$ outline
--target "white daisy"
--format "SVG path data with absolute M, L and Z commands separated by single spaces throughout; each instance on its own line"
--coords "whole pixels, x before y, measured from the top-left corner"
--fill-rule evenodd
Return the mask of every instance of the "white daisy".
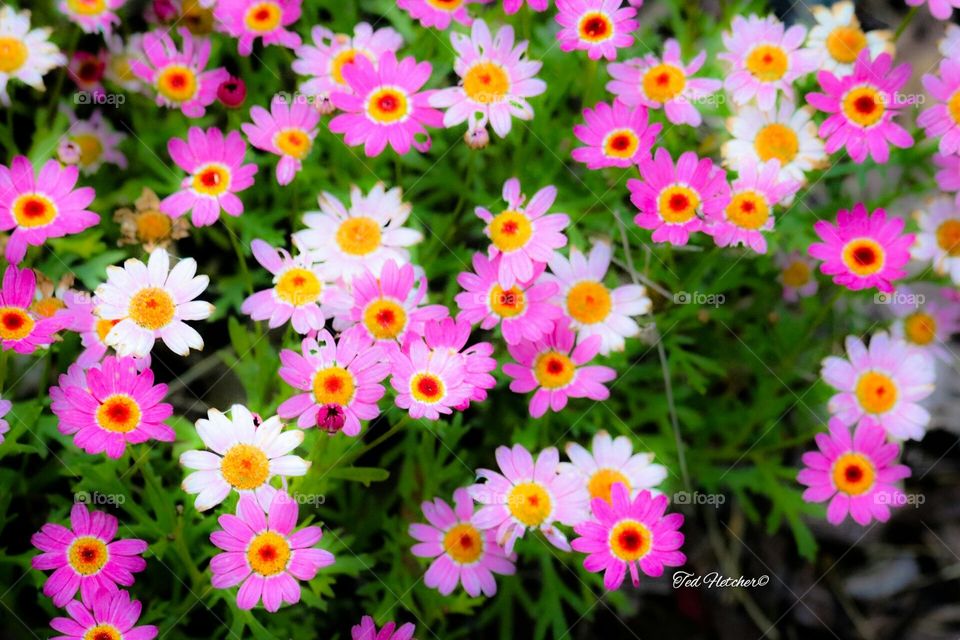
M 960 26 L 953 23 L 947 23 L 944 37 L 938 42 L 938 48 L 941 55 L 946 58 L 952 58 L 960 54 Z
M 812 121 L 813 109 L 805 106 L 798 109 L 788 100 L 782 98 L 778 109 L 762 110 L 751 105 L 740 108 L 735 116 L 728 119 L 726 127 L 734 138 L 724 143 L 721 149 L 725 164 L 737 171 L 746 157 L 758 162 L 765 162 L 775 158 L 781 163 L 780 180 L 791 179 L 806 183 L 805 172 L 824 166 L 828 160 L 823 141 L 818 137 L 816 124 Z
M 141 93 L 144 89 L 144 83 L 132 72 L 131 63 L 136 60 L 142 61 L 146 59 L 143 50 L 143 34 L 135 33 L 130 36 L 126 43 L 119 35 L 114 34 L 104 39 L 110 54 L 104 72 L 104 77 L 111 82 L 128 91 Z
M 181 259 L 171 271 L 169 255 L 165 249 L 157 248 L 151 254 L 147 265 L 136 259 L 128 259 L 122 267 L 112 266 L 107 268 L 107 282 L 99 286 L 95 293 L 98 300 L 95 312 L 100 319 L 119 321 L 106 336 L 105 342 L 123 356 L 143 357 L 150 353 L 156 339 L 160 338 L 175 353 L 186 356 L 191 349 L 202 350 L 203 340 L 197 331 L 183 321 L 204 320 L 212 314 L 215 307 L 206 301 L 193 300 L 208 287 L 209 279 L 207 275 L 195 276 L 197 263 L 193 258 Z
M 607 243 L 597 242 L 587 258 L 576 248 L 571 248 L 569 261 L 558 252 L 554 252 L 548 263 L 551 272 L 542 276 L 542 280 L 557 283 L 558 293 L 553 301 L 564 310 L 571 320 L 571 327 L 578 332 L 579 343 L 595 334 L 601 337 L 600 353 L 605 355 L 613 351 L 622 351 L 625 347 L 625 338 L 638 336 L 641 327 L 631 317 L 650 313 L 652 304 L 643 286 L 632 284 L 611 288 L 603 283 L 611 260 L 611 248 Z
M 854 3 L 846 0 L 834 4 L 829 8 L 820 5 L 812 7 L 811 11 L 817 23 L 809 32 L 806 49 L 812 51 L 819 63 L 819 68 L 830 71 L 838 76 L 851 74 L 858 54 L 864 49 L 868 49 L 872 59 L 884 52 L 894 55 L 893 32 L 886 30 L 863 31 L 855 12 Z
M 377 274 L 385 261 L 393 260 L 400 264 L 409 262 L 408 247 L 421 241 L 423 237 L 419 231 L 402 226 L 410 216 L 412 205 L 402 202 L 402 190 L 398 187 L 387 190 L 382 183 L 377 183 L 365 197 L 357 186 L 351 186 L 351 201 L 349 211 L 333 194 L 323 193 L 318 200 L 321 211 L 305 213 L 304 221 L 308 228 L 293 234 L 293 243 L 302 250 L 310 251 L 314 260 L 321 263 L 325 278 L 335 280 L 341 277 L 348 281 L 367 270 Z
M 82 172 L 86 175 L 94 174 L 105 162 L 116 166 L 121 169 L 126 169 L 127 159 L 117 146 L 128 137 L 124 134 L 116 131 L 108 120 L 104 119 L 101 109 L 96 109 L 88 119 L 78 119 L 73 110 L 66 109 L 71 124 L 66 134 L 61 138 L 57 153 L 62 162 L 67 163 L 67 155 L 72 154 Z
M 67 61 L 56 45 L 48 41 L 51 32 L 49 28 L 30 29 L 30 11 L 17 12 L 8 6 L 3 6 L 0 10 L 0 104 L 9 105 L 10 99 L 6 89 L 9 80 L 14 77 L 40 91 L 44 90 L 42 76 L 55 68 L 65 65 Z
M 230 408 L 230 417 L 215 409 L 208 410 L 208 418 L 196 421 L 198 435 L 209 450 L 193 450 L 185 452 L 180 456 L 180 465 L 196 471 L 185 478 L 182 487 L 185 492 L 197 495 L 195 506 L 199 512 L 220 504 L 234 489 L 240 494 L 253 493 L 262 507 L 267 510 L 277 489 L 269 484 L 274 475 L 284 478 L 305 475 L 310 466 L 309 462 L 298 456 L 289 454 L 304 440 L 304 432 L 299 430 L 283 431 L 283 425 L 278 416 L 271 417 L 257 426 L 253 414 L 243 405 L 236 404 Z
M 632 443 L 625 435 L 612 438 L 606 431 L 600 431 L 594 436 L 592 444 L 592 453 L 577 443 L 569 443 L 565 450 L 571 462 L 559 463 L 558 472 L 563 473 L 570 472 L 580 476 L 592 498 L 603 498 L 610 502 L 611 487 L 616 483 L 624 484 L 632 497 L 636 496 L 640 491 L 646 489 L 655 494 L 659 493 L 655 488 L 668 476 L 666 467 L 653 463 L 654 453 L 633 453 Z
M 931 262 L 934 270 L 938 275 L 949 275 L 954 284 L 960 285 L 960 210 L 952 196 L 939 196 L 928 203 L 926 207 L 914 213 L 919 227 L 915 243 L 911 250 L 914 259 Z

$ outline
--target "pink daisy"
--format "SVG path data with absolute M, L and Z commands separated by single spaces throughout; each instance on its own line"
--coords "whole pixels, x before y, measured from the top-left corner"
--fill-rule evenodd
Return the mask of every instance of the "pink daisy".
M 32 354 L 36 349 L 49 347 L 55 339 L 55 333 L 62 329 L 68 323 L 67 316 L 60 314 L 50 317 L 41 316 L 31 309 L 36 291 L 36 274 L 30 269 L 19 269 L 12 265 L 8 265 L 4 273 L 0 298 L 0 344 L 4 351 L 11 350 L 21 354 Z
M 465 488 L 459 488 L 453 493 L 454 505 L 453 509 L 441 498 L 422 503 L 422 511 L 429 524 L 410 524 L 409 535 L 419 542 L 412 547 L 412 554 L 422 558 L 436 558 L 424 575 L 424 583 L 427 587 L 437 589 L 442 596 L 450 595 L 460 583 L 469 596 L 477 597 L 482 594 L 488 597 L 494 596 L 498 588 L 493 573 L 512 576 L 515 572 L 515 555 L 508 555 L 496 541 L 495 532 L 491 529 L 482 531 L 473 523 L 474 511 L 474 502 Z
M 642 106 L 654 109 L 663 108 L 668 120 L 675 124 L 686 124 L 697 127 L 702 123 L 702 117 L 696 106 L 721 88 L 722 82 L 714 79 L 693 77 L 702 67 L 706 59 L 706 51 L 702 51 L 688 64 L 683 63 L 678 42 L 674 38 L 665 42 L 662 60 L 652 53 L 640 58 L 631 59 L 623 63 L 609 65 L 608 70 L 613 79 L 605 87 L 629 106 Z
M 626 184 L 631 192 L 631 201 L 641 212 L 634 217 L 634 222 L 640 227 L 653 230 L 652 238 L 653 242 L 668 242 L 675 245 L 684 245 L 688 242 L 690 233 L 704 230 L 704 219 L 716 218 L 730 202 L 730 188 L 726 180 L 726 172 L 713 164 L 709 158 L 699 159 L 694 152 L 685 152 L 679 157 L 675 166 L 669 151 L 660 147 L 652 159 L 642 160 L 638 167 L 642 180 L 632 179 Z
M 933 359 L 926 353 L 913 348 L 903 340 L 889 337 L 885 331 L 872 335 L 868 348 L 857 336 L 848 336 L 845 342 L 847 359 L 831 356 L 824 359 L 821 374 L 824 381 L 838 391 L 828 402 L 828 410 L 844 425 L 852 425 L 862 420 L 881 425 L 893 439 L 921 439 L 930 420 L 930 413 L 918 403 L 934 391 L 935 369 Z
M 276 177 L 279 184 L 284 185 L 289 184 L 302 167 L 302 160 L 309 154 L 318 131 L 317 126 L 321 115 L 313 106 L 302 100 L 292 100 L 290 104 L 279 96 L 275 96 L 271 103 L 269 112 L 260 106 L 252 107 L 250 113 L 253 123 L 244 123 L 241 127 L 250 142 L 254 147 L 277 155 L 281 158 L 276 169 Z
M 138 372 L 134 358 L 107 356 L 102 363 L 87 370 L 82 384 L 72 384 L 69 376 L 61 376 L 60 386 L 56 388 L 64 401 L 54 412 L 59 418 L 58 430 L 65 435 L 74 435 L 74 443 L 81 449 L 90 454 L 106 453 L 109 458 L 118 459 L 124 452 L 127 444 L 137 444 L 151 440 L 171 442 L 176 438 L 174 430 L 162 422 L 172 415 L 174 407 L 161 401 L 165 396 L 168 388 L 166 384 L 154 384 L 154 375 L 149 368 Z
M 889 144 L 901 148 L 910 148 L 914 143 L 912 135 L 892 120 L 907 103 L 898 92 L 910 78 L 911 66 L 906 62 L 891 71 L 892 57 L 884 52 L 871 62 L 869 49 L 864 49 L 857 58 L 852 74 L 839 78 L 829 71 L 821 70 L 816 77 L 824 93 L 808 93 L 805 98 L 810 105 L 829 115 L 820 126 L 819 136 L 826 140 L 825 149 L 828 154 L 845 147 L 855 163 L 862 163 L 869 154 L 875 162 L 882 164 L 889 160 Z
M 404 343 L 402 349 L 392 348 L 385 351 L 391 362 L 391 384 L 396 392 L 395 402 L 397 406 L 408 411 L 410 416 L 416 419 L 425 418 L 436 421 L 442 414 L 450 415 L 454 408 L 469 401 L 473 394 L 473 387 L 465 383 L 466 370 L 464 361 L 459 354 L 448 349 L 430 349 L 421 337 L 413 337 Z
M 762 18 L 752 14 L 747 18 L 738 15 L 733 18 L 731 32 L 724 32 L 722 36 L 726 51 L 716 57 L 731 64 L 732 71 L 724 80 L 724 88 L 732 94 L 733 101 L 740 106 L 755 98 L 760 109 L 767 110 L 774 107 L 778 93 L 782 91 L 788 99 L 793 100 L 793 82 L 816 69 L 817 61 L 812 52 L 801 49 L 806 35 L 806 28 L 801 25 L 794 25 L 788 29 L 774 16 Z
M 518 282 L 528 282 L 534 278 L 536 265 L 546 263 L 555 250 L 566 245 L 567 241 L 564 231 L 571 221 L 565 213 L 546 214 L 556 199 L 557 189 L 552 184 L 537 191 L 525 206 L 526 196 L 522 194 L 519 179 L 511 178 L 504 183 L 502 197 L 506 204 L 506 209 L 495 215 L 484 207 L 476 207 L 475 214 L 487 223 L 484 232 L 491 240 L 487 253 L 492 260 L 501 255 L 498 270 L 498 282 L 503 289 L 510 289 Z
M 571 550 L 565 534 L 556 527 L 556 523 L 572 526 L 588 518 L 589 495 L 578 476 L 570 473 L 558 474 L 559 454 L 555 447 L 546 448 L 539 453 L 535 462 L 529 451 L 520 444 L 515 444 L 512 449 L 505 446 L 498 447 L 495 453 L 500 472 L 484 469 L 477 469 L 477 476 L 486 481 L 466 487 L 469 495 L 483 506 L 472 516 L 471 523 L 481 530 L 496 529 L 496 543 L 502 546 L 507 555 L 512 555 L 515 542 L 529 529 L 539 529 L 554 546 L 566 551 Z
M 461 272 L 456 279 L 465 292 L 457 294 L 455 300 L 461 311 L 456 318 L 479 324 L 483 330 L 488 330 L 500 325 L 502 335 L 507 344 L 516 344 L 523 340 L 535 341 L 553 330 L 554 323 L 564 315 L 562 309 L 550 302 L 558 289 L 555 283 L 542 281 L 540 277 L 546 266 L 542 264 L 535 264 L 533 277 L 526 281 L 514 283 L 513 287 L 505 288 L 498 283 L 499 264 L 503 257 L 498 255 L 492 261 L 480 252 L 475 252 L 472 259 L 474 272 Z
M 947 155 L 960 153 L 960 61 L 944 57 L 939 64 L 939 76 L 925 73 L 921 79 L 925 89 L 936 102 L 917 117 L 917 125 L 924 128 L 927 137 L 939 137 L 939 153 Z
M 489 122 L 497 135 L 503 139 L 511 129 L 513 117 L 523 120 L 533 119 L 534 111 L 526 99 L 546 92 L 546 83 L 535 77 L 543 62 L 525 59 L 528 41 L 522 41 L 515 46 L 514 30 L 508 25 L 502 26 L 493 37 L 484 20 L 475 20 L 470 35 L 451 33 L 451 42 L 457 54 L 453 69 L 462 80 L 458 86 L 436 91 L 430 100 L 431 106 L 445 108 L 443 126 L 449 128 L 468 121 L 468 132 L 483 130 Z
M 511 15 L 519 11 L 525 1 L 531 10 L 538 12 L 546 11 L 549 6 L 549 0 L 503 0 L 503 4 L 505 13 Z
M 960 308 L 953 289 L 921 285 L 914 288 L 903 286 L 898 288 L 889 307 L 892 314 L 896 319 L 891 328 L 891 334 L 894 338 L 903 340 L 916 349 L 929 353 L 948 365 L 953 362 L 954 356 L 948 344 L 954 334 L 960 333 Z
M 557 35 L 562 51 L 586 50 L 590 59 L 596 60 L 603 57 L 610 61 L 616 59 L 618 49 L 632 46 L 635 38 L 630 34 L 638 28 L 639 24 L 634 18 L 637 10 L 631 7 L 622 8 L 623 0 L 557 0 L 557 13 L 555 19 L 562 27 Z
M 115 11 L 125 4 L 126 0 L 62 0 L 58 5 L 59 10 L 86 33 L 94 33 L 101 32 L 107 37 L 111 35 L 112 29 L 120 24 L 120 18 Z
M 131 600 L 130 593 L 122 589 L 114 593 L 102 592 L 95 595 L 89 607 L 75 600 L 66 605 L 66 611 L 69 617 L 56 617 L 51 622 L 51 627 L 63 635 L 54 637 L 55 640 L 151 640 L 157 636 L 158 630 L 155 625 L 145 625 L 135 626 L 141 615 L 142 605 L 138 600 Z
M 783 288 L 783 298 L 788 302 L 795 303 L 801 298 L 811 297 L 818 291 L 818 283 L 815 273 L 816 262 L 801 251 L 791 251 L 793 252 L 776 254 L 775 261 L 780 270 L 778 278 Z
M 0 164 L 0 231 L 10 232 L 5 251 L 6 259 L 13 264 L 18 264 L 23 260 L 28 245 L 39 246 L 49 238 L 57 238 L 81 232 L 97 224 L 101 220 L 99 215 L 87 209 L 96 195 L 92 187 L 75 188 L 79 172 L 76 166 L 63 167 L 55 160 L 48 160 L 36 175 L 28 158 L 15 155 L 9 168 Z
M 453 408 L 464 411 L 472 400 L 479 402 L 486 399 L 488 390 L 496 386 L 496 381 L 490 372 L 497 368 L 497 361 L 492 356 L 494 349 L 490 342 L 480 342 L 467 346 L 471 331 L 471 324 L 465 320 L 445 318 L 439 321 L 427 323 L 424 330 L 424 337 L 427 347 L 435 351 L 445 351 L 452 356 L 461 358 L 464 368 L 463 384 L 468 390 L 469 394 L 466 400 Z
M 31 559 L 31 566 L 39 571 L 55 570 L 44 584 L 43 592 L 58 607 L 62 607 L 71 601 L 79 589 L 84 604 L 90 607 L 103 591 L 113 593 L 118 591 L 118 586 L 132 586 L 135 580 L 133 574 L 142 571 L 147 563 L 139 556 L 149 547 L 146 541 L 138 539 L 123 539 L 114 541 L 118 528 L 118 520 L 113 516 L 99 511 L 89 512 L 84 504 L 75 504 L 70 513 L 71 529 L 52 523 L 45 524 L 31 538 L 31 543 L 42 552 Z
M 351 628 L 351 640 L 411 640 L 416 627 L 411 623 L 402 624 L 398 629 L 393 621 L 386 624 L 378 631 L 374 620 L 371 616 L 363 616 L 359 625 L 356 625 Z
M 430 137 L 425 127 L 439 127 L 442 123 L 442 114 L 427 103 L 433 90 L 420 91 L 431 75 L 432 65 L 428 62 L 418 62 L 411 56 L 398 61 L 394 53 L 388 50 L 379 60 L 377 68 L 364 56 L 355 57 L 353 64 L 343 67 L 343 76 L 350 88 L 350 93 L 339 89 L 330 95 L 333 105 L 346 113 L 335 116 L 328 125 L 332 132 L 345 134 L 344 141 L 350 146 L 364 145 L 364 152 L 369 157 L 378 156 L 388 143 L 395 152 L 402 155 L 408 153 L 412 145 L 417 151 L 424 152 L 430 148 Z
M 393 260 L 388 260 L 384 264 L 378 276 L 368 270 L 352 280 L 354 303 L 349 315 L 349 323 L 355 325 L 355 330 L 379 343 L 404 343 L 408 336 L 421 336 L 426 322 L 438 320 L 450 315 L 443 305 L 420 306 L 426 296 L 427 288 L 426 278 L 415 276 L 414 266 L 408 263 L 400 266 Z
M 300 353 L 285 349 L 280 354 L 280 377 L 288 384 L 298 390 L 306 392 L 295 395 L 281 404 L 277 410 L 280 417 L 288 420 L 296 417 L 298 427 L 308 428 L 324 423 L 330 413 L 342 417 L 341 429 L 348 436 L 358 436 L 361 427 L 360 420 L 372 420 L 379 414 L 378 401 L 383 397 L 385 390 L 381 382 L 390 372 L 389 364 L 381 361 L 381 351 L 374 347 L 371 339 L 358 331 L 349 331 L 341 335 L 338 342 L 327 331 L 321 330 L 316 336 L 303 339 Z
M 260 37 L 264 46 L 279 45 L 293 50 L 301 45 L 301 38 L 296 33 L 285 28 L 297 21 L 301 15 L 301 0 L 219 0 L 214 6 L 214 17 L 219 23 L 219 28 L 230 36 L 238 39 L 238 51 L 241 56 L 251 55 L 255 40 Z
M 224 514 L 217 518 L 222 530 L 213 532 L 210 537 L 212 543 L 224 551 L 211 558 L 210 567 L 213 575 L 211 583 L 214 588 L 226 589 L 241 584 L 237 596 L 237 606 L 244 610 L 253 609 L 262 599 L 265 610 L 276 612 L 282 603 L 295 604 L 300 601 L 301 591 L 298 580 L 309 581 L 315 577 L 319 569 L 334 564 L 334 556 L 328 551 L 314 548 L 323 535 L 320 526 L 310 526 L 294 531 L 298 518 L 298 504 L 284 491 L 277 491 L 265 515 L 253 494 L 244 494 L 238 499 L 236 515 Z
M 571 154 L 574 160 L 585 163 L 592 170 L 613 166 L 625 168 L 637 163 L 651 155 L 651 151 L 662 128 L 661 123 L 648 123 L 648 113 L 646 108 L 642 106 L 631 107 L 619 100 L 614 100 L 612 106 L 606 103 L 599 103 L 592 109 L 583 109 L 584 124 L 575 125 L 573 131 L 577 138 L 586 145 L 573 150 Z
M 323 329 L 328 314 L 335 309 L 341 311 L 349 309 L 353 299 L 337 285 L 324 282 L 318 266 L 314 266 L 308 255 L 302 253 L 293 258 L 285 249 L 276 249 L 261 239 L 255 239 L 250 246 L 257 261 L 273 275 L 273 287 L 253 294 L 243 302 L 240 310 L 258 321 L 267 320 L 271 330 L 291 321 L 295 332 L 303 334 Z
M 628 568 L 634 587 L 639 587 L 639 570 L 651 577 L 663 576 L 664 567 L 678 567 L 686 563 L 686 556 L 680 550 L 685 537 L 679 530 L 685 519 L 680 513 L 664 514 L 669 502 L 664 494 L 653 496 L 649 490 L 643 490 L 631 500 L 629 490 L 620 482 L 612 485 L 610 502 L 601 497 L 595 498 L 590 503 L 595 518 L 578 524 L 573 528 L 580 537 L 573 540 L 571 545 L 574 550 L 588 554 L 582 566 L 590 572 L 604 572 L 604 587 L 608 590 L 616 590 L 621 586 Z
M 508 345 L 508 352 L 517 363 L 503 364 L 503 372 L 511 378 L 510 391 L 523 394 L 536 390 L 530 402 L 529 410 L 532 417 L 539 418 L 549 409 L 557 413 L 565 407 L 569 398 L 589 398 L 598 402 L 609 398 L 609 390 L 603 385 L 616 377 L 616 371 L 609 367 L 596 365 L 584 366 L 599 353 L 603 340 L 601 335 L 594 335 L 583 340 L 575 347 L 576 333 L 561 323 L 557 323 L 553 332 L 536 341 L 522 341 L 516 345 Z
M 934 164 L 938 169 L 935 175 L 936 182 L 941 191 L 948 193 L 956 193 L 955 197 L 958 208 L 960 205 L 960 155 L 945 155 L 938 153 L 934 153 L 932 159 Z
M 774 225 L 774 206 L 790 199 L 800 189 L 800 182 L 792 180 L 780 181 L 780 161 L 774 160 L 760 164 L 746 158 L 740 163 L 739 176 L 732 184 L 730 203 L 714 217 L 704 231 L 713 237 L 719 247 L 746 245 L 758 253 L 766 253 L 767 245 L 763 232 L 772 230 Z
M 215 126 L 205 131 L 198 127 L 190 127 L 186 140 L 172 137 L 168 142 L 168 152 L 179 167 L 190 174 L 181 182 L 181 190 L 161 200 L 161 211 L 176 219 L 191 210 L 191 221 L 194 226 L 206 226 L 214 224 L 218 220 L 221 210 L 232 216 L 240 216 L 244 211 L 243 203 L 236 194 L 252 186 L 258 167 L 253 163 L 243 164 L 247 146 L 239 132 L 231 130 L 224 139 L 223 132 Z
M 835 283 L 854 291 L 874 287 L 884 292 L 894 291 L 891 282 L 906 275 L 904 268 L 910 258 L 909 250 L 914 240 L 914 234 L 901 234 L 905 222 L 899 218 L 888 219 L 884 209 L 878 208 L 871 215 L 862 203 L 857 203 L 851 211 L 839 210 L 836 225 L 822 220 L 815 223 L 814 230 L 823 242 L 811 244 L 808 250 L 810 256 L 821 261 L 820 272 L 832 276 Z
M 798 473 L 798 482 L 808 487 L 803 494 L 803 500 L 813 503 L 830 501 L 827 510 L 827 521 L 834 525 L 840 525 L 849 513 L 854 521 L 864 526 L 875 520 L 886 523 L 890 516 L 890 506 L 905 505 L 905 496 L 895 483 L 911 475 L 909 467 L 901 464 L 893 464 L 900 454 L 899 444 L 885 442 L 884 431 L 874 423 L 864 422 L 857 427 L 852 438 L 849 428 L 834 417 L 829 423 L 829 433 L 816 434 L 816 442 L 820 452 L 806 452 L 802 458 L 805 468 Z
M 954 8 L 960 8 L 960 0 L 906 0 L 906 5 L 914 7 L 920 6 L 928 1 L 930 13 L 938 20 L 950 20 Z
M 2 444 L 4 440 L 4 436 L 10 429 L 9 423 L 5 418 L 9 413 L 12 407 L 12 403 L 11 401 L 0 398 L 0 444 Z
M 210 56 L 211 44 L 208 38 L 194 38 L 186 28 L 179 28 L 178 32 L 183 40 L 183 52 L 179 51 L 168 33 L 155 31 L 146 34 L 143 39 L 143 50 L 146 60 L 135 59 L 130 61 L 130 68 L 136 76 L 157 90 L 156 103 L 160 106 L 180 109 L 187 117 L 198 118 L 204 115 L 206 107 L 215 102 L 218 87 L 230 77 L 228 71 L 221 67 L 205 71 Z
M 441 30 L 447 29 L 453 21 L 469 26 L 473 21 L 467 10 L 467 4 L 486 4 L 492 0 L 397 0 L 397 7 L 407 12 L 413 18 L 417 20 L 425 27 L 434 27 Z

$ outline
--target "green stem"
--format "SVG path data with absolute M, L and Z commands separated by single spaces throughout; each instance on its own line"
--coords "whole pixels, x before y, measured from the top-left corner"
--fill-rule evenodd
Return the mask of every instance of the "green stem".
M 682 477 L 686 491 L 691 492 L 692 488 L 686 462 L 685 449 L 680 433 L 678 418 L 674 401 L 670 371 L 664 347 L 662 338 L 657 340 L 657 349 L 664 380 L 666 397 L 673 431 L 674 435 L 681 472 Z
M 896 42 L 912 21 L 917 14 L 921 6 L 915 6 L 910 9 L 906 16 L 905 16 L 896 30 L 893 37 L 893 42 Z
M 227 235 L 237 257 L 242 275 L 245 282 L 248 294 L 252 295 L 254 292 L 254 285 L 252 276 L 248 268 L 245 255 L 239 241 L 239 238 L 236 231 L 233 227 L 233 223 L 228 221 L 228 218 L 224 218 L 224 225 L 227 231 Z
M 9 352 L 6 350 L 0 350 L 0 392 L 4 391 L 5 387 L 8 365 Z

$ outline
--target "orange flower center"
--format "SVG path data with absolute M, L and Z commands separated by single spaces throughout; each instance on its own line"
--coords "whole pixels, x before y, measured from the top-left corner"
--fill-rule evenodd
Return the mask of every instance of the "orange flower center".
M 389 87 L 381 87 L 371 93 L 367 100 L 367 114 L 372 120 L 384 124 L 390 124 L 398 122 L 407 118 L 410 112 L 410 105 L 406 93 L 399 88 Z
M 253 571 L 263 576 L 272 576 L 283 572 L 286 568 L 292 554 L 288 541 L 280 534 L 270 530 L 266 530 L 254 537 L 247 549 L 247 559 L 250 566 Z
M 142 414 L 138 403 L 131 396 L 124 394 L 115 394 L 107 397 L 99 407 L 96 414 L 96 420 L 99 426 L 107 431 L 115 433 L 128 433 L 134 430 L 139 426 Z
M 918 311 L 908 316 L 904 320 L 904 334 L 909 341 L 915 344 L 923 346 L 930 344 L 937 338 L 937 322 L 935 318 L 929 314 Z
M 788 164 L 795 159 L 799 151 L 799 139 L 797 133 L 788 126 L 777 123 L 767 125 L 759 131 L 754 142 L 755 149 L 760 159 L 765 162 L 774 159 L 780 160 L 782 166 Z
M 479 530 L 471 524 L 464 522 L 456 525 L 446 532 L 443 542 L 444 549 L 451 559 L 460 564 L 471 564 L 479 560 L 483 553 L 483 542 Z
M 96 574 L 103 568 L 109 558 L 109 553 L 105 543 L 100 539 L 90 536 L 79 536 L 68 546 L 67 557 L 70 565 L 80 576 L 88 576 Z
M 128 308 L 128 315 L 137 325 L 150 330 L 160 330 L 174 320 L 176 308 L 175 302 L 170 294 L 162 288 L 149 287 L 140 290 L 132 298 Z
M 566 303 L 568 314 L 575 320 L 585 325 L 596 324 L 606 319 L 612 310 L 612 298 L 608 289 L 601 283 L 594 281 L 583 281 L 576 284 L 568 291 Z
M 244 19 L 246 26 L 252 31 L 260 33 L 270 32 L 277 28 L 280 24 L 282 17 L 282 10 L 276 2 L 265 1 L 252 5 L 246 12 Z
M 876 472 L 872 462 L 865 456 L 858 453 L 849 452 L 840 456 L 834 463 L 832 473 L 833 481 L 838 490 L 849 495 L 860 495 L 870 490 L 874 484 L 876 476 Z
M 880 122 L 883 118 L 886 111 L 884 96 L 873 86 L 865 85 L 851 89 L 847 92 L 842 101 L 842 109 L 848 120 L 864 128 L 868 128 Z
M 37 193 L 24 193 L 14 199 L 11 207 L 14 219 L 20 227 L 31 228 L 46 226 L 53 222 L 59 213 L 57 207 L 51 199 L 44 195 Z
M 522 211 L 506 210 L 495 216 L 488 226 L 488 232 L 494 245 L 503 253 L 507 253 L 521 249 L 526 245 L 533 235 L 533 226 L 531 221 Z
M 418 401 L 425 404 L 433 404 L 442 400 L 445 395 L 445 386 L 440 377 L 432 373 L 426 372 L 416 373 L 411 379 L 410 384 L 410 391 L 412 396 Z
M 752 49 L 746 58 L 745 65 L 748 71 L 758 80 L 765 83 L 778 81 L 784 76 L 789 68 L 789 59 L 785 50 L 780 45 L 766 44 L 759 44 Z
M 343 406 L 348 406 L 353 398 L 356 386 L 355 380 L 352 374 L 341 366 L 331 366 L 326 368 L 318 370 L 314 375 L 312 386 L 315 399 L 319 405 L 332 404 Z
M 598 11 L 591 11 L 586 13 L 581 17 L 578 27 L 580 39 L 592 43 L 596 43 L 605 41 L 613 37 L 615 31 L 613 22 L 606 13 Z
M 681 224 L 692 220 L 696 215 L 701 203 L 698 193 L 691 188 L 681 185 L 671 185 L 662 190 L 658 198 L 658 206 L 660 217 L 668 224 Z
M 768 220 L 770 216 L 770 207 L 762 193 L 751 190 L 735 193 L 726 209 L 727 219 L 737 226 L 749 230 L 756 230 L 761 228 Z
M 937 245 L 951 257 L 960 257 L 960 219 L 950 219 L 941 223 L 936 230 Z
M 533 372 L 541 386 L 547 389 L 557 389 L 567 386 L 574 378 L 576 368 L 572 360 L 566 355 L 554 350 L 550 350 L 538 356 L 534 363 Z
M 640 560 L 649 552 L 652 546 L 652 532 L 642 523 L 632 519 L 622 519 L 611 530 L 608 542 L 610 547 L 611 553 L 621 560 L 628 562 Z
M 4 73 L 11 74 L 19 70 L 25 63 L 29 55 L 29 51 L 26 45 L 21 39 L 10 36 L 0 36 L 0 73 Z
M 847 242 L 842 251 L 842 259 L 847 268 L 855 274 L 862 277 L 879 272 L 883 268 L 885 261 L 885 252 L 881 245 L 871 238 L 858 238 Z
M 314 303 L 319 299 L 322 291 L 322 284 L 317 276 L 311 271 L 305 268 L 295 267 L 284 272 L 279 278 L 275 286 L 276 295 L 283 301 L 295 306 L 302 306 Z
M 500 102 L 505 98 L 510 89 L 510 79 L 505 69 L 497 63 L 486 61 L 478 61 L 470 67 L 464 75 L 463 84 L 464 91 L 469 99 L 481 104 L 487 104 Z
M 845 64 L 852 64 L 857 58 L 859 54 L 867 45 L 867 38 L 861 29 L 853 26 L 842 26 L 834 29 L 828 36 L 826 40 L 826 48 L 831 57 L 838 62 Z
M 552 501 L 550 496 L 543 485 L 535 481 L 530 481 L 517 484 L 509 492 L 507 496 L 507 505 L 510 512 L 515 518 L 526 526 L 533 527 L 541 525 L 552 513 Z
M 524 312 L 526 305 L 524 292 L 515 286 L 505 291 L 499 284 L 495 284 L 491 289 L 489 296 L 489 305 L 492 311 L 502 318 L 511 318 L 520 315 Z
M 855 394 L 863 410 L 871 414 L 883 414 L 893 408 L 898 398 L 898 389 L 896 383 L 889 375 L 875 371 L 867 371 L 860 376 L 855 387 Z
M 607 134 L 603 142 L 604 156 L 622 159 L 628 159 L 633 157 L 639 148 L 640 143 L 640 139 L 632 129 L 626 128 L 614 130 Z
M 407 314 L 402 306 L 396 302 L 385 298 L 380 298 L 369 304 L 364 312 L 363 318 L 364 324 L 370 333 L 376 338 L 381 340 L 388 339 L 395 339 L 401 334 L 407 323 Z
M 381 227 L 374 219 L 364 216 L 347 218 L 339 226 L 336 233 L 336 241 L 341 250 L 350 255 L 362 256 L 373 252 L 380 246 L 382 237 Z
M 269 476 L 269 459 L 260 447 L 248 444 L 235 444 L 225 453 L 221 461 L 221 472 L 224 478 L 230 485 L 239 490 L 251 490 L 261 486 L 266 482 Z
M 35 325 L 34 319 L 24 310 L 18 307 L 0 307 L 0 338 L 7 341 L 14 341 L 23 339 L 30 335 Z
M 642 89 L 647 98 L 656 102 L 665 103 L 679 96 L 683 91 L 687 82 L 684 70 L 672 64 L 666 63 L 661 63 L 652 67 L 645 72 L 642 79 Z
M 170 101 L 178 103 L 187 101 L 193 97 L 197 90 L 198 81 L 196 73 L 190 68 L 181 64 L 169 64 L 158 73 L 156 83 L 157 90 Z
M 597 498 L 602 498 L 608 502 L 611 502 L 611 490 L 613 485 L 617 483 L 622 483 L 630 492 L 631 488 L 629 480 L 622 472 L 613 469 L 605 468 L 597 471 L 590 477 L 587 487 L 592 499 Z

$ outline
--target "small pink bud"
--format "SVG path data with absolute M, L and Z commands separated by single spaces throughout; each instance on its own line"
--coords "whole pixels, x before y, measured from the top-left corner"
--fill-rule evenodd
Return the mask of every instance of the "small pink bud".
M 245 83 L 241 78 L 234 76 L 230 76 L 227 80 L 223 81 L 219 86 L 217 90 L 217 97 L 222 104 L 229 108 L 237 108 L 243 105 L 247 92 Z
M 345 414 L 342 407 L 338 404 L 325 404 L 320 409 L 317 415 L 317 426 L 331 435 L 338 433 L 343 427 L 345 420 Z

